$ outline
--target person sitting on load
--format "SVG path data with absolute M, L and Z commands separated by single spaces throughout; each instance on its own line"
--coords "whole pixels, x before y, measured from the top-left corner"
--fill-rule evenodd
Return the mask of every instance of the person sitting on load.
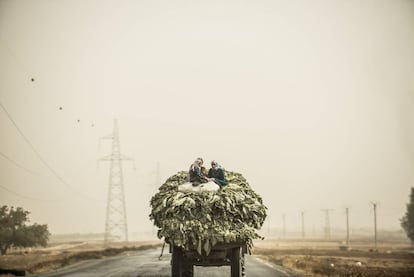
M 221 167 L 219 167 L 217 162 L 213 160 L 211 163 L 211 167 L 209 170 L 208 174 L 209 180 L 212 180 L 217 184 L 222 187 L 227 185 L 227 181 L 225 180 L 224 171 Z
M 210 180 L 205 176 L 203 175 L 202 171 L 203 159 L 201 158 L 197 158 L 194 163 L 190 166 L 189 173 L 189 182 L 192 183 L 193 186 L 198 186 L 199 184 L 208 182 Z

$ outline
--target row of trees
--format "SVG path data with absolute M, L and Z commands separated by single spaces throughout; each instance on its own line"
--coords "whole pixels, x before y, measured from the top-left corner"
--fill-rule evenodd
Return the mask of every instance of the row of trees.
M 17 208 L 5 206 L 0 207 L 0 251 L 1 255 L 5 255 L 10 247 L 23 247 L 46 246 L 50 235 L 46 224 L 43 225 L 37 224 L 28 225 L 29 219 L 29 212 L 20 207 Z
M 28 226 L 29 218 L 29 212 L 20 207 L 16 208 L 4 205 L 0 209 L 0 251 L 1 255 L 5 255 L 10 247 L 21 247 L 46 246 L 50 235 L 47 224 L 42 225 L 35 223 Z M 410 200 L 407 206 L 407 210 L 405 214 L 401 219 L 401 225 L 411 242 L 414 243 L 414 188 L 411 188 Z

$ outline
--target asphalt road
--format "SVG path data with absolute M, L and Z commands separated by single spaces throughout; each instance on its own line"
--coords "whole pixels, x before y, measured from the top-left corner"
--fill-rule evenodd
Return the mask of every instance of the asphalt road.
M 30 275 L 38 277 L 60 277 L 62 276 L 85 277 L 164 277 L 171 276 L 170 261 L 171 255 L 165 252 L 160 261 L 158 258 L 161 248 L 142 251 L 130 252 L 125 255 L 108 258 L 104 259 L 84 261 L 73 265 L 62 268 L 56 271 L 42 274 Z M 253 256 L 246 255 L 246 277 L 292 277 L 298 275 L 291 275 L 282 268 L 277 269 L 264 263 Z M 222 267 L 195 267 L 194 276 L 201 277 L 209 277 L 230 276 L 230 266 L 224 266 Z

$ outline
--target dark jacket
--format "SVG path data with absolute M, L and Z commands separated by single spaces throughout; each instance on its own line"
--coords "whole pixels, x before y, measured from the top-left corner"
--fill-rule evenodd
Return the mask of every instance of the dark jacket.
M 208 173 L 208 177 L 210 178 L 214 178 L 216 180 L 214 180 L 218 185 L 223 186 L 227 185 L 227 181 L 225 180 L 224 171 L 222 168 L 218 168 L 219 167 L 215 168 L 210 168 Z
M 204 183 L 207 182 L 206 177 L 202 175 L 201 168 L 193 164 L 190 166 L 189 173 L 189 182 L 190 182 L 194 184 Z

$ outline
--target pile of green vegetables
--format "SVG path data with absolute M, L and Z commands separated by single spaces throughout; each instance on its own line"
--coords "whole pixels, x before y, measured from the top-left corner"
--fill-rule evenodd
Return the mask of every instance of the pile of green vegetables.
M 172 245 L 188 250 L 196 250 L 200 255 L 204 252 L 207 256 L 216 244 L 231 243 L 245 243 L 251 249 L 253 239 L 261 238 L 255 229 L 260 229 L 266 217 L 266 208 L 262 202 L 262 198 L 252 190 L 245 178 L 239 173 L 225 171 L 225 177 L 229 184 L 216 192 L 179 192 L 177 187 L 187 181 L 187 172 L 182 171 L 172 176 L 159 188 L 159 192 L 153 196 L 150 203 L 152 208 L 150 218 L 158 228 L 158 238 L 163 238 Z

